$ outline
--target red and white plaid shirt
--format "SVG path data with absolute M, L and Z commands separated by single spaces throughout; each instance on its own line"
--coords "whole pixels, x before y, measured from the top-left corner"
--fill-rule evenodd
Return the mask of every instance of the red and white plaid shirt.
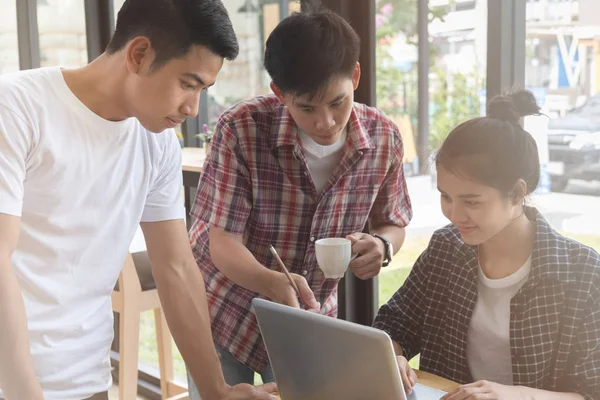
M 368 222 L 374 227 L 386 224 L 406 226 L 413 215 L 402 167 L 403 151 L 401 136 L 396 126 L 379 110 L 355 103 L 347 126 L 348 133 L 341 160 L 323 190 L 319 194 L 312 181 L 297 133 L 297 127 L 288 110 L 273 95 L 257 97 L 237 104 L 223 114 L 218 122 L 202 172 L 192 214 L 194 221 L 191 231 L 191 241 L 194 254 L 205 281 L 215 343 L 232 353 L 237 359 L 256 371 L 262 371 L 269 361 L 255 317 L 251 310 L 251 300 L 259 295 L 236 284 L 221 273 L 211 260 L 209 252 L 209 226 L 216 226 L 230 233 L 243 236 L 243 242 L 257 260 L 267 268 L 278 270 L 277 263 L 268 249 L 273 245 L 290 271 L 305 277 L 322 307 L 322 313 L 333 317 L 337 316 L 337 279 L 326 279 L 316 263 L 314 241 L 325 237 L 341 237 L 364 230 Z

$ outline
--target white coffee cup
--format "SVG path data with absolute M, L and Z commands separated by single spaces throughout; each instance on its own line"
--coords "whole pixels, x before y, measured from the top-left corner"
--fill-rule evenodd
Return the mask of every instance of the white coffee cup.
M 338 279 L 342 278 L 350 263 L 357 255 L 352 254 L 352 243 L 349 239 L 343 238 L 323 238 L 325 239 L 320 239 L 315 242 L 315 249 L 317 261 L 326 278 L 333 279 Z

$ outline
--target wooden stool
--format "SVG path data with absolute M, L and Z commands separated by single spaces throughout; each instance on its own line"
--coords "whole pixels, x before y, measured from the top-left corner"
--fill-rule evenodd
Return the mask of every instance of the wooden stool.
M 127 255 L 123 268 L 119 276 L 118 282 L 112 294 L 112 305 L 113 311 L 119 314 L 119 374 L 118 383 L 120 400 L 126 400 L 137 399 L 140 314 L 145 311 L 154 310 L 159 363 L 162 400 L 181 400 L 188 399 L 187 388 L 179 385 L 174 382 L 171 335 L 162 311 L 148 256 L 145 251 Z

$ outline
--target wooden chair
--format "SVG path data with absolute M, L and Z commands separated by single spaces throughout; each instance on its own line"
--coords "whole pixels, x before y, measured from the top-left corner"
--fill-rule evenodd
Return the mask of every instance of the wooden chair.
M 181 400 L 188 399 L 187 388 L 179 385 L 174 382 L 171 335 L 161 308 L 157 289 L 153 278 L 147 253 L 145 251 L 132 254 L 128 254 L 114 291 L 112 295 L 112 303 L 113 311 L 119 314 L 119 371 L 118 383 L 120 400 L 137 399 L 139 338 L 140 315 L 143 311 L 154 310 L 159 363 L 162 400 Z

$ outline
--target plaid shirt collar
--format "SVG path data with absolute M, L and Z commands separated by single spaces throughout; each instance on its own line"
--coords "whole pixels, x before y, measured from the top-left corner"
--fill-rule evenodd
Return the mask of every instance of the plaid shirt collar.
M 537 209 L 530 207 L 525 207 L 525 213 L 528 218 L 536 224 L 536 232 L 534 242 L 534 247 L 532 253 L 532 264 L 530 276 L 524 288 L 526 290 L 536 285 L 543 279 L 552 279 L 563 283 L 578 282 L 577 276 L 575 271 L 569 268 L 565 268 L 567 261 L 565 255 L 569 252 L 568 239 L 559 235 L 549 224 Z M 454 226 L 451 230 L 456 246 L 456 252 L 461 253 L 463 258 L 467 261 L 467 266 L 472 274 L 477 274 L 478 262 L 477 246 L 468 245 L 463 241 L 459 232 Z
M 288 109 L 285 105 L 279 104 L 275 109 L 275 120 L 272 126 L 271 133 L 271 148 L 274 149 L 285 146 L 294 146 L 298 145 L 297 134 L 297 126 Z M 357 150 L 374 149 L 375 145 L 367 132 L 366 128 L 361 122 L 358 117 L 354 106 L 351 112 L 349 120 L 347 124 L 348 130 L 348 143 L 345 147 L 345 151 L 349 146 Z

